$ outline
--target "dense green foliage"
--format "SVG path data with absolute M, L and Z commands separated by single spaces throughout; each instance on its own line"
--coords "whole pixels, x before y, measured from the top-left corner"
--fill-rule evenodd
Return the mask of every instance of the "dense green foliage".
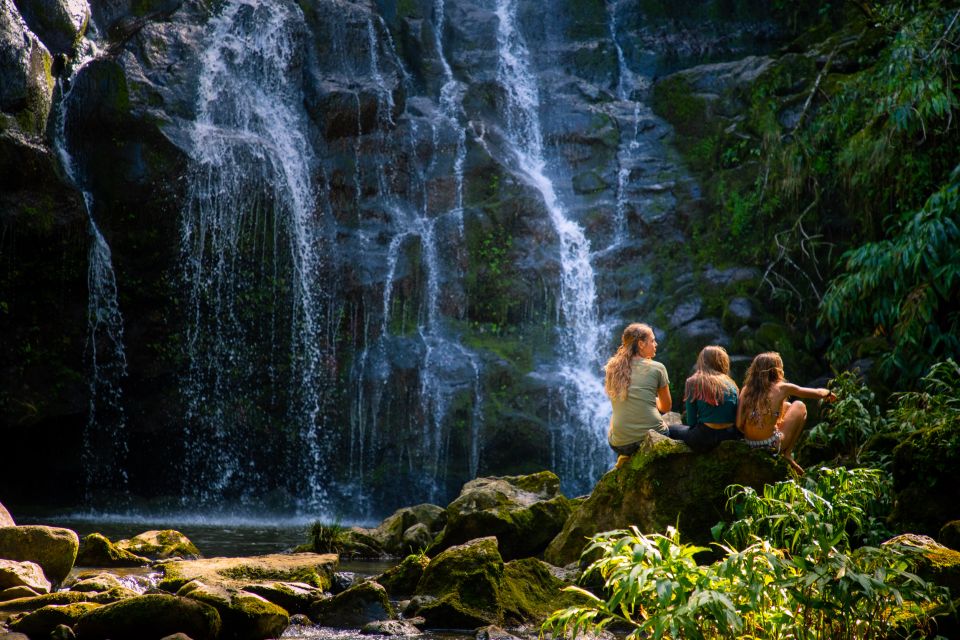
M 881 483 L 876 471 L 822 470 L 810 480 L 783 482 L 761 496 L 738 487 L 730 504 L 745 515 L 729 531 L 736 544 L 719 546 L 726 556 L 711 565 L 697 565 L 693 556 L 704 548 L 681 543 L 678 531 L 672 528 L 663 534 L 643 534 L 635 528 L 596 535 L 584 553 L 601 552 L 602 557 L 589 566 L 585 576 L 599 575 L 604 584 L 603 598 L 579 587 L 571 587 L 589 599 L 589 604 L 557 611 L 545 623 L 543 629 L 574 638 L 580 631 L 599 631 L 613 624 L 629 626 L 631 638 L 865 638 L 922 635 L 930 631 L 930 607 L 950 601 L 947 590 L 919 579 L 912 571 L 914 548 L 892 545 L 853 547 L 848 531 L 869 528 L 869 517 Z
M 960 180 L 960 98 L 955 80 L 960 69 L 960 12 L 954 3 L 935 0 L 866 0 L 852 3 L 827 2 L 799 3 L 806 19 L 819 14 L 824 21 L 781 52 L 750 81 L 720 98 L 721 105 L 738 104 L 741 118 L 726 119 L 722 109 L 710 107 L 699 92 L 683 86 L 682 76 L 665 79 L 655 90 L 654 105 L 678 130 L 678 146 L 693 169 L 703 174 L 706 193 L 723 214 L 706 217 L 694 230 L 704 263 L 729 259 L 757 266 L 763 272 L 762 293 L 810 349 L 820 328 L 830 330 L 829 362 L 841 369 L 857 358 L 875 358 L 881 379 L 909 389 L 935 361 L 960 355 L 960 318 L 955 301 L 960 295 L 958 184 Z
M 960 454 L 960 365 L 951 358 L 932 366 L 920 380 L 917 390 L 893 394 L 888 410 L 881 413 L 875 395 L 854 372 L 845 372 L 830 382 L 830 387 L 838 397 L 838 402 L 824 406 L 822 420 L 808 431 L 808 443 L 831 450 L 838 458 L 854 464 L 869 464 L 875 467 L 888 467 L 891 461 L 890 452 L 881 444 L 885 441 L 900 442 L 909 437 L 921 440 L 934 440 L 936 447 L 920 447 L 925 451 L 923 463 L 929 463 L 928 469 L 935 472 L 937 466 L 946 467 Z M 939 461 L 928 459 L 934 452 Z

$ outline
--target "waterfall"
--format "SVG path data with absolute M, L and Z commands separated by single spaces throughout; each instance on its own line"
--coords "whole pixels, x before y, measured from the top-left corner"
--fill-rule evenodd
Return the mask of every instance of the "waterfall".
M 464 165 L 466 157 L 466 130 L 460 123 L 460 118 L 464 89 L 463 85 L 454 78 L 452 71 L 443 49 L 442 35 L 445 8 L 444 0 L 434 0 L 434 45 L 441 64 L 443 75 L 443 83 L 440 93 L 440 105 L 442 114 L 455 132 L 456 148 L 454 163 L 455 191 L 455 211 L 458 218 L 459 231 L 463 234 L 463 218 L 462 214 L 463 198 Z
M 186 445 L 183 499 L 210 505 L 228 499 L 252 503 L 263 489 L 266 471 L 276 478 L 277 468 L 260 468 L 264 444 L 260 431 L 288 430 L 271 438 L 275 458 L 289 459 L 299 478 L 294 487 L 301 510 L 315 510 L 328 504 L 323 473 L 328 444 L 322 417 L 330 386 L 328 366 L 331 356 L 324 334 L 333 306 L 323 289 L 328 247 L 310 176 L 314 165 L 299 79 L 304 36 L 304 17 L 295 2 L 262 3 L 256 0 L 231 0 L 208 22 L 208 45 L 202 55 L 187 201 L 182 213 L 181 240 L 188 321 L 185 340 L 189 369 L 183 388 L 187 410 L 184 438 Z
M 599 347 L 602 329 L 599 325 L 594 274 L 590 261 L 590 244 L 581 227 L 569 218 L 546 172 L 546 159 L 539 119 L 539 90 L 529 62 L 530 55 L 523 37 L 516 24 L 517 0 L 497 0 L 496 13 L 499 21 L 497 34 L 498 52 L 497 79 L 505 94 L 504 115 L 507 139 L 520 176 L 540 193 L 559 241 L 561 271 L 559 301 L 559 361 L 560 393 L 564 412 L 556 436 L 556 468 L 568 487 L 578 491 L 589 488 L 605 466 L 608 456 L 605 443 L 605 418 L 610 412 L 601 381 Z
M 91 241 L 88 258 L 87 342 L 85 352 L 89 378 L 88 416 L 83 435 L 82 461 L 85 472 L 84 494 L 88 504 L 106 493 L 124 494 L 127 483 L 126 460 L 128 452 L 126 413 L 124 407 L 122 386 L 127 377 L 127 364 L 123 335 L 123 320 L 118 301 L 116 277 L 110 247 L 95 221 L 93 194 L 86 189 L 68 145 L 66 137 L 68 105 L 73 81 L 84 67 L 96 57 L 94 50 L 78 60 L 69 79 L 58 81 L 58 92 L 60 97 L 54 131 L 54 147 L 67 177 L 81 192 L 86 212 Z

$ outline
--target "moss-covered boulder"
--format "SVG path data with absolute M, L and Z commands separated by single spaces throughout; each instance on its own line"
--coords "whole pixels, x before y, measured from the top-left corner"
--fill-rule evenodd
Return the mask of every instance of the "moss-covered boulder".
M 105 592 L 113 589 L 122 588 L 126 588 L 119 578 L 114 574 L 102 572 L 98 573 L 92 572 L 88 572 L 79 574 L 66 585 L 71 591 L 90 592 Z
M 727 441 L 708 453 L 695 454 L 686 445 L 650 431 L 646 434 L 637 453 L 632 456 L 627 464 L 604 475 L 585 502 L 570 516 L 559 535 L 551 542 L 544 555 L 547 562 L 562 566 L 577 560 L 589 537 L 600 532 L 636 525 L 642 532 L 663 532 L 667 526 L 677 525 L 687 539 L 702 544 L 712 541 L 711 527 L 721 520 L 727 520 L 725 487 L 733 483 L 757 488 L 784 479 L 789 473 L 786 463 L 764 452 L 752 450 L 742 442 Z
M 35 610 L 48 605 L 64 605 L 91 600 L 87 595 L 79 592 L 55 592 L 36 596 L 18 598 L 0 602 L 0 623 L 17 614 Z
M 243 590 L 260 596 L 284 609 L 291 614 L 302 613 L 307 613 L 311 605 L 317 600 L 322 598 L 325 592 L 311 585 L 301 582 L 268 581 L 246 585 Z
M 427 552 L 433 554 L 455 545 L 486 536 L 496 536 L 501 557 L 508 560 L 540 554 L 562 527 L 571 511 L 570 501 L 561 494 L 559 478 L 549 470 L 529 475 L 478 478 L 465 484 L 460 494 L 447 508 L 447 524 Z
M 199 581 L 192 581 L 181 588 L 176 595 L 193 599 L 209 605 L 216 609 L 220 616 L 222 623 L 221 637 L 236 640 L 261 640 L 278 637 L 289 624 L 289 615 L 286 610 L 258 595 L 237 589 L 205 584 Z
M 150 564 L 150 559 L 120 548 L 100 533 L 92 533 L 81 539 L 76 561 L 76 566 L 93 567 L 123 567 L 146 566 Z
M 82 616 L 104 605 L 85 602 L 72 603 L 74 604 L 56 605 L 48 605 L 26 614 L 11 623 L 10 627 L 15 631 L 26 634 L 32 637 L 48 638 L 55 628 L 62 624 L 72 628 Z
M 187 559 L 199 559 L 201 555 L 197 548 L 184 534 L 172 529 L 170 530 L 155 530 L 147 531 L 131 538 L 117 541 L 115 545 L 117 549 L 154 560 L 163 560 L 176 557 Z
M 217 558 L 182 561 L 177 560 L 160 563 L 156 567 L 164 574 L 158 586 L 163 590 L 175 592 L 193 580 L 199 580 L 207 584 L 217 584 L 228 587 L 243 588 L 249 584 L 267 581 L 283 581 L 302 582 L 323 590 L 330 588 L 338 563 L 337 555 L 330 554 L 298 553 L 294 554 L 275 554 L 238 558 Z
M 36 591 L 29 587 L 21 585 L 0 590 L 0 602 L 22 598 L 27 598 L 41 595 L 41 593 Z
M 128 599 L 101 607 L 82 617 L 77 623 L 75 629 L 78 640 L 148 640 L 179 632 L 185 633 L 193 640 L 217 640 L 221 630 L 221 620 L 216 608 L 193 599 L 163 594 L 150 594 Z
M 916 532 L 935 537 L 948 521 L 960 519 L 960 503 L 955 498 L 956 487 L 960 485 L 960 465 L 955 464 L 958 456 L 957 444 L 960 440 L 957 435 L 960 425 L 949 424 L 941 426 L 920 429 L 909 434 L 894 448 L 893 473 L 895 496 L 894 507 L 889 518 L 897 530 Z
M 565 606 L 572 606 L 580 601 L 579 596 L 561 591 L 569 584 L 555 574 L 556 568 L 536 558 L 524 558 L 505 563 L 500 593 L 504 609 L 504 622 L 511 624 L 518 624 L 541 621 L 554 611 Z
M 401 508 L 385 519 L 374 529 L 367 530 L 368 534 L 377 541 L 383 550 L 394 556 L 401 556 L 424 549 L 443 528 L 447 520 L 446 510 L 436 505 L 424 503 L 410 507 Z
M 73 566 L 78 551 L 79 541 L 76 533 L 69 529 L 36 525 L 0 528 L 0 558 L 12 560 L 36 562 L 42 568 L 45 575 L 52 583 L 59 584 L 66 578 Z
M 431 560 L 418 584 L 415 595 L 435 597 L 414 613 L 424 618 L 429 628 L 468 628 L 499 623 L 503 616 L 503 605 L 500 599 L 500 588 L 503 576 L 503 560 L 498 550 L 497 539 L 493 537 L 484 537 L 447 549 Z
M 359 628 L 372 621 L 392 619 L 396 616 L 385 589 L 375 581 L 364 581 L 349 588 L 331 598 L 316 602 L 309 613 L 311 619 L 325 626 Z
M 447 549 L 427 564 L 417 585 L 410 609 L 404 613 L 424 618 L 427 628 L 468 628 L 507 623 L 514 625 L 541 621 L 554 610 L 575 603 L 574 596 L 562 592 L 565 582 L 554 573 L 556 568 L 534 558 L 526 558 L 504 563 L 497 549 L 497 540 L 493 537 L 486 537 Z M 406 560 L 412 565 L 415 555 Z
M 402 562 L 386 571 L 376 579 L 387 591 L 393 597 L 412 595 L 416 590 L 418 584 L 431 560 L 424 554 L 413 554 L 406 557 Z
M 16 587 L 27 587 L 38 594 L 50 592 L 51 584 L 46 578 L 40 566 L 33 562 L 22 562 L 0 559 L 0 590 Z
M 960 551 L 946 547 L 929 537 L 915 534 L 902 534 L 891 539 L 882 544 L 903 547 L 914 551 L 915 572 L 923 579 L 949 588 L 952 594 L 960 594 Z

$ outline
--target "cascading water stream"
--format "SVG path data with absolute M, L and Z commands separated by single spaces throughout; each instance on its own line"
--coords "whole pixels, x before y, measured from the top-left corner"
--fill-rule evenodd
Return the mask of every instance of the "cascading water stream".
M 208 45 L 202 56 L 187 202 L 182 215 L 181 241 L 189 318 L 186 339 L 190 373 L 185 384 L 187 453 L 183 497 L 203 503 L 253 499 L 264 472 L 253 463 L 262 445 L 256 434 L 273 420 L 264 408 L 273 402 L 284 406 L 286 424 L 296 435 L 278 455 L 291 458 L 301 477 L 312 479 L 295 487 L 302 510 L 316 510 L 326 504 L 323 476 L 326 447 L 322 415 L 329 383 L 325 366 L 330 354 L 323 338 L 332 305 L 321 288 L 327 242 L 322 229 L 311 179 L 312 156 L 297 69 L 302 62 L 303 15 L 296 3 L 231 0 L 208 22 Z
M 590 262 L 590 244 L 582 228 L 568 217 L 546 172 L 546 159 L 539 119 L 539 90 L 529 64 L 530 55 L 523 37 L 518 28 L 516 0 L 497 0 L 496 13 L 499 21 L 497 34 L 498 52 L 497 80 L 505 94 L 504 115 L 507 139 L 516 160 L 516 169 L 523 179 L 540 193 L 559 241 L 561 271 L 559 301 L 559 312 L 563 325 L 559 330 L 560 339 L 558 364 L 565 415 L 556 437 L 557 453 L 556 466 L 562 479 L 577 491 L 590 487 L 606 464 L 604 416 L 609 416 L 609 405 L 604 394 L 600 377 L 599 344 L 601 329 L 598 322 L 597 301 L 593 269 Z
M 67 142 L 67 115 L 73 81 L 86 65 L 96 58 L 92 43 L 86 42 L 92 50 L 78 60 L 69 78 L 58 82 L 59 99 L 54 138 L 54 146 L 67 177 L 81 192 L 87 216 L 91 242 L 88 258 L 87 283 L 88 287 L 86 356 L 89 373 L 89 393 L 88 416 L 84 431 L 82 461 L 86 473 L 84 491 L 88 506 L 107 493 L 111 493 L 114 500 L 125 493 L 127 484 L 126 460 L 128 452 L 126 412 L 124 408 L 122 386 L 127 377 L 127 363 L 123 335 L 123 319 L 119 308 L 116 279 L 110 247 L 95 221 L 93 195 L 83 186 L 83 182 Z
M 459 231 L 463 234 L 463 197 L 464 167 L 466 156 L 466 131 L 460 122 L 464 89 L 463 84 L 455 79 L 443 48 L 442 34 L 445 16 L 445 7 L 444 0 L 434 0 L 434 43 L 443 73 L 443 84 L 440 91 L 440 106 L 443 114 L 455 133 L 456 147 L 454 163 L 455 191 L 455 211 L 458 218 Z

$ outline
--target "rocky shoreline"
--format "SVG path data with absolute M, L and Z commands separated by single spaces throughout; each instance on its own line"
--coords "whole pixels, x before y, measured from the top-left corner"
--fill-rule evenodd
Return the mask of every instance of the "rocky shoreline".
M 478 478 L 467 483 L 458 498 L 445 507 L 422 505 L 400 509 L 374 528 L 341 529 L 328 538 L 315 538 L 291 553 L 232 558 L 206 558 L 185 536 L 175 531 L 153 531 L 115 542 L 96 532 L 81 539 L 70 529 L 37 525 L 19 526 L 0 504 L 0 640 L 68 639 L 209 640 L 225 639 L 264 640 L 318 626 L 375 635 L 415 636 L 431 630 L 460 630 L 480 638 L 537 636 L 540 622 L 557 609 L 575 604 L 579 596 L 563 589 L 580 579 L 585 538 L 598 532 L 633 525 L 653 532 L 678 521 L 689 539 L 706 541 L 711 526 L 724 516 L 724 488 L 732 482 L 758 487 L 787 477 L 786 463 L 728 441 L 709 454 L 693 454 L 685 445 L 651 432 L 629 464 L 606 473 L 589 497 L 570 499 L 560 493 L 558 476 L 548 471 L 522 476 Z M 399 563 L 378 576 L 362 577 L 339 570 L 340 557 L 395 557 Z M 125 575 L 124 567 L 147 567 L 148 577 Z

